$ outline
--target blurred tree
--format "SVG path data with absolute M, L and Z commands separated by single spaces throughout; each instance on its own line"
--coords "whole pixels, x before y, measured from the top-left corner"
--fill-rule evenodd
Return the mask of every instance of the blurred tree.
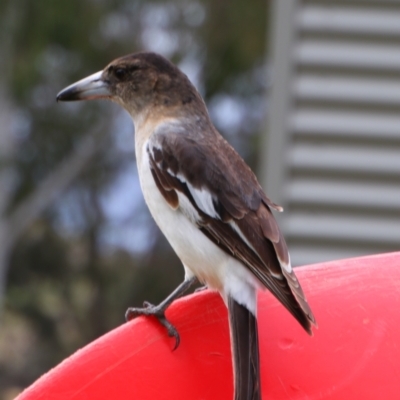
M 9 398 L 76 349 L 123 322 L 124 310 L 131 305 L 139 305 L 144 300 L 159 301 L 182 279 L 183 271 L 179 262 L 155 226 L 142 201 L 135 166 L 132 122 L 122 110 L 107 103 L 55 104 L 55 95 L 63 87 L 100 69 L 115 57 L 142 49 L 160 52 L 178 64 L 189 76 L 205 97 L 216 125 L 254 167 L 257 135 L 264 113 L 264 59 L 267 11 L 265 2 L 260 0 L 181 1 L 71 0 L 67 2 L 16 0 L 3 0 L 0 4 L 0 230 L 0 302 L 4 299 L 0 333 L 0 398 Z

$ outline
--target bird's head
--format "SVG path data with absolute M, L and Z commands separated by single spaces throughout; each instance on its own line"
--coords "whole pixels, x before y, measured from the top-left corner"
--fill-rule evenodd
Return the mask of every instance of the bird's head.
M 57 95 L 57 101 L 69 101 L 99 99 L 103 98 L 115 101 L 127 110 L 134 118 L 149 107 L 174 108 L 181 109 L 182 105 L 190 106 L 203 101 L 185 74 L 180 71 L 175 65 L 158 54 L 147 52 L 141 52 L 125 56 L 114 60 L 102 70 L 83 79 L 67 87 Z

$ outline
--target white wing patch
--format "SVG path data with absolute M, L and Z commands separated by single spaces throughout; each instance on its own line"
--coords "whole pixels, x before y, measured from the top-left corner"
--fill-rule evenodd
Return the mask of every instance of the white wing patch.
M 289 273 L 293 272 L 292 271 L 292 269 L 290 255 L 289 253 L 289 259 L 288 263 L 285 263 L 280 260 L 278 256 L 278 259 L 280 263 L 281 267 Z
M 197 225 L 197 224 L 201 219 L 199 215 L 197 210 L 195 209 L 190 201 L 185 194 L 181 193 L 182 192 L 177 191 L 177 193 L 179 201 L 179 208 L 184 215 L 194 224 Z
M 197 205 L 202 211 L 208 215 L 213 218 L 220 219 L 219 216 L 214 207 L 212 195 L 205 188 L 199 189 L 194 188 L 190 183 L 186 182 L 188 188 L 193 198 Z
M 205 189 L 204 188 L 200 189 L 194 188 L 186 179 L 183 175 L 179 173 L 176 175 L 173 174 L 172 171 L 168 170 L 168 174 L 169 173 L 179 179 L 182 183 L 186 184 L 186 185 L 194 200 L 199 209 L 208 215 L 213 218 L 220 219 L 218 214 L 214 207 L 212 194 Z
M 186 177 L 179 173 L 175 174 L 169 167 L 166 172 L 173 176 L 177 178 L 186 185 L 199 209 L 208 215 L 213 218 L 220 219 L 220 217 L 218 213 L 215 209 L 213 202 L 213 196 L 208 190 L 204 188 L 198 189 L 193 187 L 191 183 L 187 181 Z M 154 135 L 152 141 L 151 139 L 150 151 L 154 160 L 154 149 L 162 151 L 162 147 L 160 143 L 157 139 L 157 135 Z M 184 196 L 182 194 L 178 194 L 179 199 L 180 203 Z M 155 133 L 161 134 L 161 127 L 159 127 Z M 160 169 L 161 167 L 161 162 L 156 163 Z M 165 129 L 165 126 L 162 127 Z M 182 207 L 186 208 L 185 206 Z
M 212 194 L 205 189 L 198 189 L 193 187 L 181 173 L 174 174 L 172 170 L 169 168 L 165 171 L 172 176 L 178 178 L 181 182 L 185 184 L 189 190 L 198 208 L 208 215 L 213 218 L 220 219 L 218 214 L 214 207 Z M 178 192 L 179 203 L 182 209 L 192 221 L 198 221 L 200 218 L 197 212 L 191 204 L 184 194 Z M 157 141 L 152 141 L 150 148 L 151 155 L 154 160 L 154 149 L 163 151 L 160 145 Z M 161 168 L 161 162 L 156 163 L 159 168 Z

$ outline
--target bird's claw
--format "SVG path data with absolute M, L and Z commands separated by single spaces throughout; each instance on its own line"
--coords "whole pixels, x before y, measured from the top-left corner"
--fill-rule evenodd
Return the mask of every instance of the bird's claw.
M 161 315 L 159 318 L 157 315 L 158 320 L 167 330 L 169 336 L 175 338 L 175 345 L 173 349 L 173 351 L 177 349 L 180 343 L 180 336 L 177 330 L 174 325 L 173 325 L 166 319 L 165 314 L 162 318 Z
M 166 328 L 169 336 L 175 338 L 175 345 L 173 351 L 177 349 L 180 343 L 180 337 L 178 332 L 174 325 L 171 324 L 167 319 L 165 315 L 165 310 L 146 301 L 143 304 L 144 308 L 135 308 L 131 307 L 126 310 L 125 317 L 126 321 L 130 321 L 135 318 L 139 316 L 154 316 L 159 322 L 162 325 Z

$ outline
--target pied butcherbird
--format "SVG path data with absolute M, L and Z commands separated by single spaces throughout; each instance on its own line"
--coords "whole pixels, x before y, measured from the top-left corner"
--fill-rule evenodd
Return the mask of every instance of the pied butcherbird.
M 257 291 L 267 288 L 287 309 L 308 333 L 312 333 L 311 326 L 316 324 L 314 317 L 291 266 L 287 246 L 271 210 L 282 210 L 267 197 L 250 168 L 213 126 L 203 99 L 184 73 L 160 55 L 148 52 L 140 52 L 116 59 L 100 71 L 66 88 L 58 94 L 57 100 L 66 101 L 106 98 L 124 107 L 132 117 L 135 128 L 136 157 L 142 191 L 151 214 L 182 262 L 185 270 L 185 281 L 164 301 L 156 307 L 147 302 L 143 309 L 131 308 L 127 310 L 127 320 L 139 315 L 156 315 L 179 344 L 179 336 L 175 328 L 165 317 L 165 309 L 197 279 L 211 289 L 219 292 L 227 305 L 229 312 L 234 369 L 235 400 L 261 399 L 257 323 Z

